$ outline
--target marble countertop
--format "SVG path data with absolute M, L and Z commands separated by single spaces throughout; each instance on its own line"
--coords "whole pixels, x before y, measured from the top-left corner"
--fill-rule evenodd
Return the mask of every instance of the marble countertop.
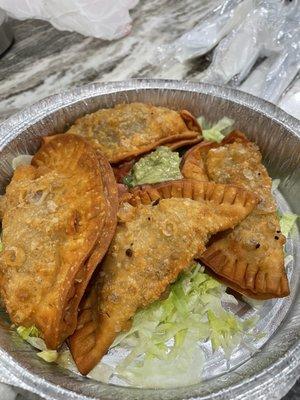
M 167 70 L 152 64 L 151 60 L 155 59 L 155 52 L 158 45 L 171 41 L 193 26 L 212 4 L 209 0 L 179 2 L 174 0 L 158 0 L 146 1 L 142 0 L 132 12 L 133 24 L 132 32 L 128 36 L 116 41 L 111 42 L 83 36 L 76 33 L 58 31 L 46 22 L 34 20 L 20 21 L 12 21 L 11 24 L 15 37 L 14 45 L 0 58 L 0 115 L 4 118 L 14 112 L 44 97 L 75 85 L 80 85 L 97 80 L 102 82 L 121 80 L 133 77 L 141 77 L 183 79 L 190 79 L 207 66 L 206 58 L 197 59 L 187 65 L 178 64 Z
M 157 46 L 171 41 L 195 25 L 212 4 L 210 0 L 193 1 L 159 0 L 140 0 L 139 4 L 131 13 L 133 20 L 133 26 L 132 31 L 127 37 L 111 42 L 83 36 L 76 33 L 58 31 L 46 22 L 33 20 L 21 21 L 11 20 L 11 26 L 14 32 L 15 39 L 13 45 L 0 58 L 0 120 L 4 119 L 13 113 L 49 95 L 71 87 L 95 81 L 113 81 L 127 79 L 133 77 L 140 77 L 196 80 L 197 75 L 206 68 L 210 60 L 210 55 L 195 59 L 186 65 L 178 64 L 166 69 L 155 63 L 155 57 Z M 0 385 L 0 400 L 24 399 L 21 394 L 16 395 L 10 388 Z M 297 383 L 284 400 L 293 400 L 300 399 L 300 383 Z

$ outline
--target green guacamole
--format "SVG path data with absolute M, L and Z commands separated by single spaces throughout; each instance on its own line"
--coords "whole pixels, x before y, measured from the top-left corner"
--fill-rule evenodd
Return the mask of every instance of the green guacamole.
M 126 176 L 123 181 L 127 186 L 131 187 L 144 184 L 151 184 L 170 180 L 181 179 L 182 177 L 179 167 L 180 163 L 179 153 L 171 151 L 168 147 L 157 147 L 155 151 L 141 158 L 133 167 L 130 175 Z

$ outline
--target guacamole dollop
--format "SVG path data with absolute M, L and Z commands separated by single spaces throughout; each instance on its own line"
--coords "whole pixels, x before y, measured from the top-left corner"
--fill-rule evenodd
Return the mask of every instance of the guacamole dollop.
M 144 184 L 151 184 L 171 180 L 181 179 L 182 177 L 179 166 L 180 164 L 180 158 L 178 153 L 171 150 L 167 147 L 161 146 L 151 153 L 141 158 L 133 167 L 130 175 L 126 176 L 123 181 L 127 186 L 131 187 Z

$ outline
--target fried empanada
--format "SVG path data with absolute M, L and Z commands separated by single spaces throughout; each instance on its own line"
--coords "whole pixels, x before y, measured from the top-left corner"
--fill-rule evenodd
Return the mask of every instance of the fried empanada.
M 109 109 L 101 109 L 96 112 L 84 116 L 78 119 L 70 128 L 67 133 L 79 135 L 89 140 L 95 148 L 100 150 L 108 159 L 112 164 L 131 159 L 138 155 L 145 153 L 159 146 L 167 143 L 171 143 L 198 138 L 201 133 L 201 129 L 194 118 L 187 111 L 179 112 L 163 107 L 156 107 L 148 104 L 138 103 L 131 103 L 129 104 L 121 104 Z
M 283 246 L 285 239 L 280 230 L 279 222 L 276 212 L 276 205 L 271 192 L 271 181 L 266 169 L 261 162 L 261 155 L 257 146 L 249 141 L 239 132 L 234 132 L 225 139 L 221 144 L 211 143 L 204 143 L 194 147 L 186 157 L 181 171 L 185 177 L 192 177 L 199 180 L 208 179 L 218 183 L 234 184 L 249 190 L 257 195 L 259 199 L 259 203 L 250 215 L 233 230 L 216 237 L 201 258 L 204 263 L 212 269 L 214 273 L 230 287 L 253 298 L 262 299 L 287 296 L 289 293 L 288 282 L 284 267 L 284 257 Z
M 86 289 L 87 285 L 90 280 L 95 269 L 106 253 L 111 242 L 116 229 L 117 221 L 117 214 L 119 203 L 118 199 L 120 191 L 115 179 L 113 172 L 106 158 L 99 152 L 97 152 L 97 156 L 99 163 L 104 192 L 105 194 L 102 200 L 106 203 L 105 206 L 106 211 L 103 217 L 103 227 L 96 243 L 89 257 L 81 270 L 76 277 L 76 289 L 73 291 L 74 297 L 69 299 L 69 307 L 65 314 L 64 319 L 66 322 L 69 317 L 72 320 L 78 311 L 78 307 Z
M 184 177 L 188 179 L 195 179 L 201 181 L 208 181 L 209 179 L 208 174 L 206 168 L 206 162 L 208 151 L 221 145 L 217 143 L 209 141 L 202 141 L 202 142 L 194 146 L 187 151 L 182 158 L 181 165 L 181 172 Z M 241 143 L 249 143 L 249 141 L 243 133 L 237 130 L 235 130 L 223 139 L 222 145 L 236 142 Z
M 203 253 L 207 241 L 211 235 L 234 226 L 249 214 L 258 201 L 254 195 L 242 189 L 233 186 L 216 184 L 211 182 L 199 182 L 191 180 L 181 180 L 133 189 L 119 211 L 119 222 L 115 236 L 104 260 L 96 282 L 81 309 L 79 316 L 77 329 L 70 339 L 70 349 L 80 372 L 86 374 L 94 367 L 107 351 L 119 332 L 125 329 L 137 310 L 148 305 L 159 298 L 182 271 L 190 265 L 195 255 Z
M 110 165 L 104 157 L 96 153 L 89 143 L 76 135 L 57 135 L 49 144 L 44 144 L 34 157 L 31 165 L 18 167 L 6 190 L 2 237 L 4 249 L 0 256 L 1 280 L 1 293 L 13 324 L 28 326 L 35 325 L 41 332 L 48 348 L 57 348 L 76 328 L 78 305 L 92 273 L 108 247 L 116 226 L 117 188 Z
M 200 181 L 209 181 L 206 171 L 205 167 L 204 156 L 202 153 L 204 153 L 203 149 L 207 149 L 207 142 L 202 142 L 188 150 L 184 155 L 181 162 L 181 172 L 184 178 L 190 179 L 194 179 Z
M 289 294 L 288 282 L 284 268 L 284 259 L 283 246 L 285 242 L 285 237 L 281 234 L 276 213 L 271 213 L 262 215 L 256 212 L 253 212 L 234 229 L 212 243 L 200 258 L 208 266 L 222 279 L 225 278 L 228 286 L 250 297 L 258 299 L 267 299 L 275 297 L 283 297 Z
M 164 145 L 172 150 L 176 150 L 179 149 L 183 147 L 195 145 L 202 141 L 202 137 L 198 137 L 194 139 L 187 139 L 179 141 L 167 143 Z

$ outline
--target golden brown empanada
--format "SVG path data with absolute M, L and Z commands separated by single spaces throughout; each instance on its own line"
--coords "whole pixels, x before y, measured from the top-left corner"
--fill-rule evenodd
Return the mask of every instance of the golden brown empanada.
M 32 165 L 22 166 L 17 168 L 11 181 L 6 190 L 2 238 L 4 249 L 0 256 L 1 280 L 1 293 L 13 324 L 27 326 L 35 325 L 41 332 L 49 348 L 57 348 L 76 328 L 78 305 L 92 273 L 108 247 L 116 225 L 117 189 L 110 165 L 104 157 L 96 153 L 89 143 L 76 135 L 57 135 L 49 144 L 43 145 L 32 160 Z
M 169 285 L 177 278 L 178 274 L 189 266 L 196 254 L 202 254 L 205 249 L 205 245 L 211 235 L 234 226 L 249 214 L 257 202 L 256 196 L 246 191 L 233 186 L 216 184 L 211 182 L 199 182 L 191 180 L 181 180 L 133 189 L 126 200 L 119 212 L 119 223 L 113 240 L 90 293 L 82 305 L 78 321 L 77 329 L 70 339 L 70 349 L 80 372 L 86 374 L 94 367 L 107 351 L 119 332 L 125 329 L 137 310 L 148 305 L 159 298 Z
M 208 179 L 217 183 L 234 184 L 249 190 L 257 195 L 259 199 L 259 203 L 250 215 L 235 228 L 216 237 L 201 257 L 202 261 L 213 270 L 216 275 L 230 287 L 253 298 L 264 299 L 287 296 L 289 292 L 288 282 L 284 267 L 284 257 L 283 246 L 285 239 L 280 230 L 279 221 L 276 212 L 276 205 L 271 192 L 271 180 L 261 161 L 261 155 L 257 146 L 249 141 L 239 132 L 234 132 L 225 139 L 221 144 L 211 143 L 202 143 L 192 148 L 185 158 L 182 168 L 182 172 L 185 177 L 192 177 L 199 180 Z
M 96 112 L 84 116 L 78 119 L 70 128 L 67 133 L 79 135 L 87 139 L 95 148 L 100 150 L 108 159 L 113 164 L 132 159 L 138 155 L 145 153 L 163 144 L 176 142 L 193 140 L 199 137 L 201 130 L 194 117 L 185 110 L 181 113 L 164 107 L 156 107 L 149 104 L 137 103 L 132 103 L 128 104 L 121 104 L 109 109 L 101 109 Z

